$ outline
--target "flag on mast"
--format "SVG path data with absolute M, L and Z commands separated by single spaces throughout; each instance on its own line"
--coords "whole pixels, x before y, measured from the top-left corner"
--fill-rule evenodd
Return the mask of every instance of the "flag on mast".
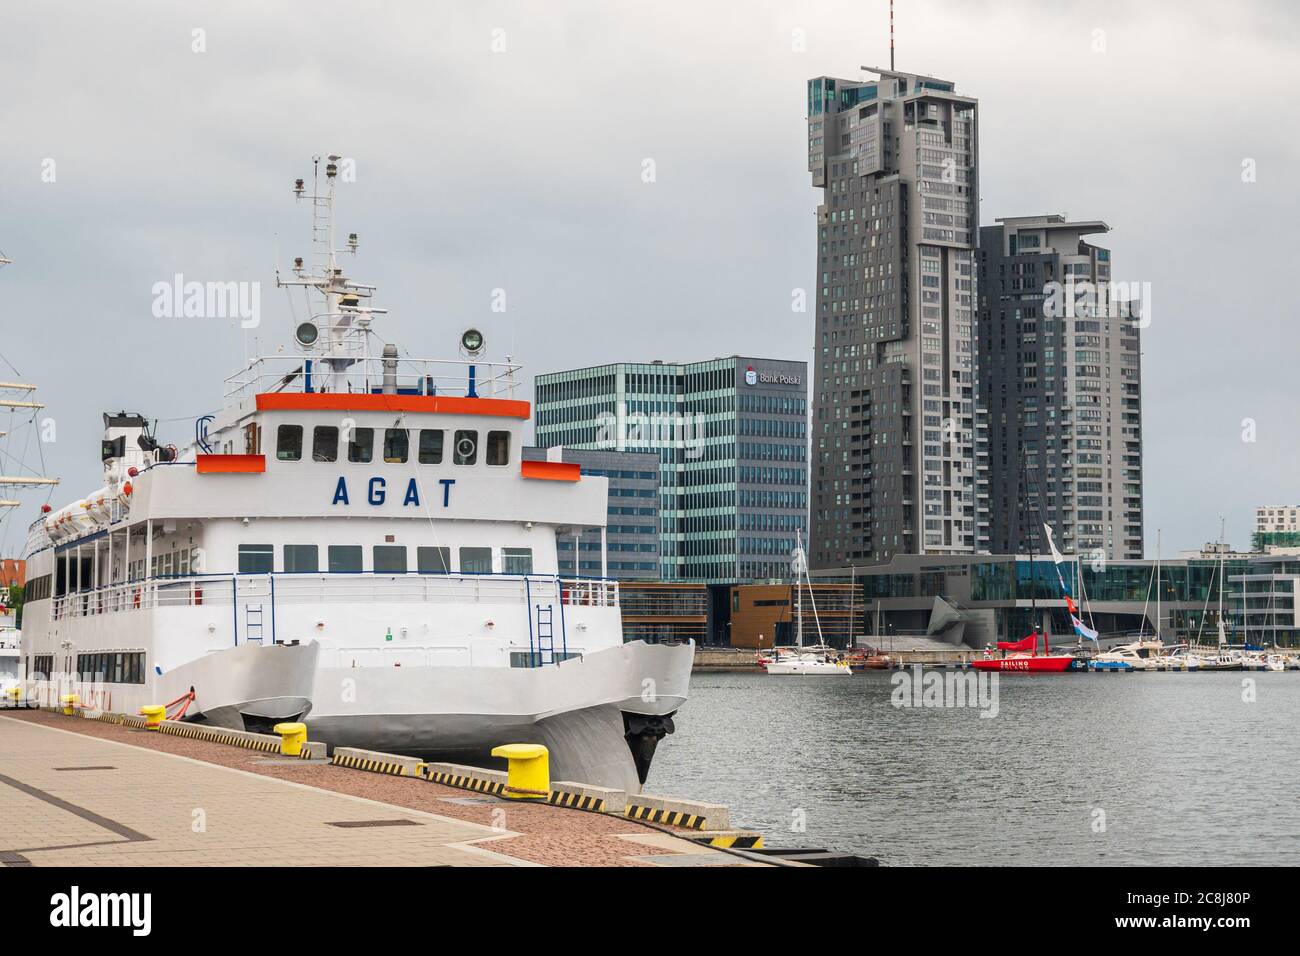
M 1061 570 L 1064 558 L 1056 546 L 1051 527 L 1045 523 L 1044 528 L 1049 547 L 1055 566 L 1059 584 L 1068 610 L 1073 627 L 1077 634 L 1094 642 L 1098 640 L 1099 636 L 1098 632 L 1084 624 L 1079 616 L 1079 612 L 1067 586 Z

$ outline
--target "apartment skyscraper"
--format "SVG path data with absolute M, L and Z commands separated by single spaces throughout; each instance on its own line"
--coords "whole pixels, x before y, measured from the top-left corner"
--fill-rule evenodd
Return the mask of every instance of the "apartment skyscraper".
M 1000 554 L 1026 553 L 1032 544 L 1044 548 L 1039 520 L 1052 524 L 1061 551 L 1137 560 L 1143 556 L 1143 532 L 1140 332 L 1133 295 L 1114 293 L 1109 250 L 1084 241 L 1084 237 L 1110 231 L 1102 221 L 1068 221 L 1061 214 L 997 219 L 997 225 L 982 228 L 979 255 L 979 406 L 989 415 L 987 436 L 991 550 Z
M 807 367 L 801 362 L 732 356 L 693 363 L 621 363 L 540 375 L 535 380 L 535 441 L 540 447 L 653 451 L 659 453 L 660 578 L 665 581 L 690 581 L 717 584 L 788 578 L 797 535 L 807 529 Z
M 978 221 L 977 100 L 956 94 L 953 82 L 915 74 L 869 69 L 877 78 L 860 80 L 819 77 L 808 82 L 809 170 L 823 197 L 817 211 L 817 267 L 811 493 L 811 565 L 822 568 L 885 561 L 897 553 L 967 554 L 986 547 L 984 489 L 977 486 L 977 447 L 981 439 L 976 411 L 974 254 Z

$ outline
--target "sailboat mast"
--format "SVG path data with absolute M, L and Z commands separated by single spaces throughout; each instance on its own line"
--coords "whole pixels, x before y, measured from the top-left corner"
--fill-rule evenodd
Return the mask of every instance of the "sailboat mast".
M 802 648 L 803 621 L 802 616 L 802 582 L 800 576 L 803 559 L 803 553 L 800 529 L 796 529 L 796 548 L 794 558 L 794 576 L 796 593 L 795 597 L 796 605 L 796 646 Z
M 1161 642 L 1162 616 L 1161 591 L 1160 575 L 1162 542 L 1162 530 L 1158 528 L 1157 537 L 1156 582 L 1157 612 L 1155 634 L 1156 640 Z
M 1219 565 L 1218 612 L 1218 643 L 1221 654 L 1225 640 L 1225 631 L 1223 621 L 1223 588 L 1224 566 L 1224 553 L 1225 519 L 1221 517 L 1221 531 L 1219 545 L 1220 560 Z

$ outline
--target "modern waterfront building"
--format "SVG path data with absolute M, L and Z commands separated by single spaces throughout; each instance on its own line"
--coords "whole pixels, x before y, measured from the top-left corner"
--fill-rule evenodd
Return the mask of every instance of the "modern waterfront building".
M 716 584 L 787 578 L 797 533 L 807 533 L 807 368 L 804 362 L 733 356 L 694 363 L 621 363 L 540 375 L 535 382 L 535 443 L 544 448 L 651 451 L 659 455 L 659 578 L 664 581 L 693 581 Z
M 710 586 L 700 583 L 676 582 L 671 583 L 634 581 L 620 583 L 619 590 L 625 641 L 640 640 L 655 643 L 692 640 L 700 645 L 721 643 L 725 636 L 725 629 L 711 627 L 712 611 L 715 605 L 710 594 Z
M 1085 241 L 1084 237 L 1110 231 L 1104 221 L 1068 221 L 1062 214 L 997 219 L 997 225 L 982 228 L 978 256 L 978 405 L 988 418 L 986 470 L 990 509 L 990 549 L 995 555 L 1045 550 L 1039 524 L 1051 524 L 1061 549 L 1109 559 L 1141 558 L 1143 551 L 1143 503 L 1140 327 L 1129 299 L 1118 300 L 1112 292 L 1110 250 Z
M 524 460 L 552 460 L 579 464 L 582 475 L 601 476 L 608 478 L 608 523 L 605 529 L 568 527 L 557 530 L 557 555 L 559 576 L 606 577 L 621 580 L 657 580 L 659 575 L 659 456 L 651 451 L 612 451 L 565 448 L 545 448 L 525 447 L 523 453 Z
M 1216 644 L 1219 587 L 1222 581 L 1225 629 L 1229 643 L 1237 645 L 1300 647 L 1300 617 L 1297 613 L 1297 584 L 1300 580 L 1300 555 L 1223 554 L 1160 561 L 1158 579 L 1155 560 L 1108 560 L 1068 557 L 1062 573 L 1082 608 L 1084 620 L 1100 632 L 1102 647 L 1158 632 L 1166 643 Z M 936 556 L 897 556 L 885 565 L 813 572 L 814 582 L 857 583 L 856 606 L 862 609 L 857 633 L 876 646 L 889 636 L 931 638 L 978 648 L 994 642 L 1029 634 L 1036 620 L 1054 644 L 1072 645 L 1077 642 L 1050 558 L 1002 555 L 978 555 L 955 559 Z
M 725 625 L 728 646 L 761 649 L 795 645 L 798 639 L 799 620 L 802 616 L 804 646 L 822 643 L 844 648 L 852 643 L 853 622 L 862 620 L 860 589 L 848 584 L 822 582 L 801 584 L 760 584 L 738 585 L 730 588 L 730 606 Z
M 1252 548 L 1257 551 L 1267 551 L 1271 549 L 1300 547 L 1300 506 L 1271 506 L 1259 506 L 1256 510 L 1256 520 L 1252 538 Z
M 808 82 L 808 167 L 822 198 L 817 210 L 817 266 L 811 488 L 811 567 L 886 561 L 897 554 L 968 554 L 984 549 L 985 500 L 977 481 L 977 449 L 982 439 L 976 414 L 974 253 L 979 219 L 977 99 L 956 94 L 952 81 L 871 68 L 871 79 L 816 78 Z

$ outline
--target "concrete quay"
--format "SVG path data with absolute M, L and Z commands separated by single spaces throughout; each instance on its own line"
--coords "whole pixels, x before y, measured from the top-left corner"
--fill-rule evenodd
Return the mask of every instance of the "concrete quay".
M 660 818 L 684 821 L 684 826 L 647 825 L 625 816 L 621 806 L 599 813 L 577 807 L 622 803 L 623 794 L 556 782 L 552 802 L 511 800 L 470 787 L 438 783 L 461 770 L 487 782 L 505 774 L 447 765 L 384 761 L 371 769 L 363 751 L 333 762 L 316 755 L 292 758 L 258 748 L 255 742 L 147 730 L 134 720 L 88 719 L 47 710 L 7 710 L 0 714 L 0 865 L 14 866 L 761 866 L 769 864 L 722 848 L 749 845 L 726 827 L 725 807 L 708 810 L 709 833 L 702 833 L 701 806 L 657 797 Z

